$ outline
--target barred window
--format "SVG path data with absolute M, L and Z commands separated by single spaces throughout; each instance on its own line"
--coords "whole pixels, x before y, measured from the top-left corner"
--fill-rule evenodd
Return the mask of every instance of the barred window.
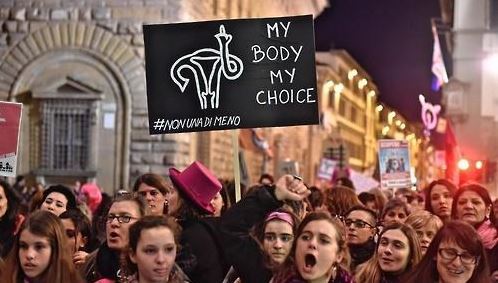
M 92 100 L 58 99 L 46 99 L 41 102 L 41 114 L 42 118 L 40 153 L 41 154 L 40 163 L 40 169 L 57 171 L 62 174 L 66 171 L 84 171 L 88 169 L 88 164 L 91 133 L 90 127 Z

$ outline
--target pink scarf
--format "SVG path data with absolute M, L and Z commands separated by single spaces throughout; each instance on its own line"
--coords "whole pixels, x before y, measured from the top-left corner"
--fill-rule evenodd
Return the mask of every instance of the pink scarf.
M 492 223 L 488 220 L 486 220 L 478 227 L 477 232 L 479 235 L 483 244 L 486 249 L 491 249 L 498 243 L 497 230 Z

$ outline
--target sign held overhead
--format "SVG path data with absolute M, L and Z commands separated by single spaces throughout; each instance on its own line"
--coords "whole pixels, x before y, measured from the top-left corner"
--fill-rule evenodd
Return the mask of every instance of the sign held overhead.
M 144 32 L 149 130 L 151 134 L 158 134 L 245 128 L 318 124 L 319 120 L 316 81 L 314 36 L 312 15 L 294 17 L 230 20 L 175 24 L 145 25 Z

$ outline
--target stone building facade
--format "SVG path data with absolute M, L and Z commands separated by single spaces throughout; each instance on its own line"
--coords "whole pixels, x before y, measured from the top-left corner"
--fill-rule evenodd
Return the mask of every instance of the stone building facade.
M 485 184 L 492 194 L 498 195 L 498 178 L 496 178 L 498 157 L 498 91 L 498 2 L 494 0 L 477 0 L 472 2 L 460 0 L 456 0 L 453 5 L 447 5 L 451 15 L 442 18 L 452 27 L 450 35 L 453 69 L 452 76 L 444 91 L 445 99 L 446 116 L 452 121 L 462 157 L 468 160 L 471 164 L 470 170 L 477 170 L 475 163 L 483 160 L 487 177 L 479 181 Z
M 321 105 L 324 128 L 327 132 L 323 150 L 327 148 L 337 148 L 342 145 L 345 149 L 346 165 L 359 171 L 370 170 L 372 173 L 376 163 L 376 113 L 375 109 L 378 95 L 378 90 L 369 74 L 344 50 L 331 50 L 330 52 L 317 52 L 317 68 L 319 76 L 319 84 L 322 88 Z
M 176 0 L 1 0 L 0 5 L 0 100 L 23 102 L 23 114 L 19 153 L 18 171 L 46 184 L 58 182 L 70 183 L 77 179 L 95 179 L 108 192 L 127 187 L 139 175 L 148 171 L 166 175 L 167 169 L 172 166 L 183 168 L 195 159 L 201 160 L 221 177 L 232 177 L 231 140 L 229 131 L 152 136 L 148 134 L 143 40 L 142 25 L 149 23 L 164 23 L 229 18 L 263 17 L 305 14 L 319 14 L 328 2 L 323 0 L 306 1 L 292 0 L 269 1 L 229 0 L 184 1 Z

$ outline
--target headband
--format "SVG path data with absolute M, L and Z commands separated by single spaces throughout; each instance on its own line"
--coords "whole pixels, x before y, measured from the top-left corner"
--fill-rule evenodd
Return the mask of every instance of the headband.
M 294 226 L 294 222 L 292 216 L 289 214 L 285 212 L 280 212 L 276 211 L 271 213 L 266 217 L 265 222 L 266 223 L 272 220 L 276 220 L 275 219 L 283 221 L 288 223 L 292 226 Z

